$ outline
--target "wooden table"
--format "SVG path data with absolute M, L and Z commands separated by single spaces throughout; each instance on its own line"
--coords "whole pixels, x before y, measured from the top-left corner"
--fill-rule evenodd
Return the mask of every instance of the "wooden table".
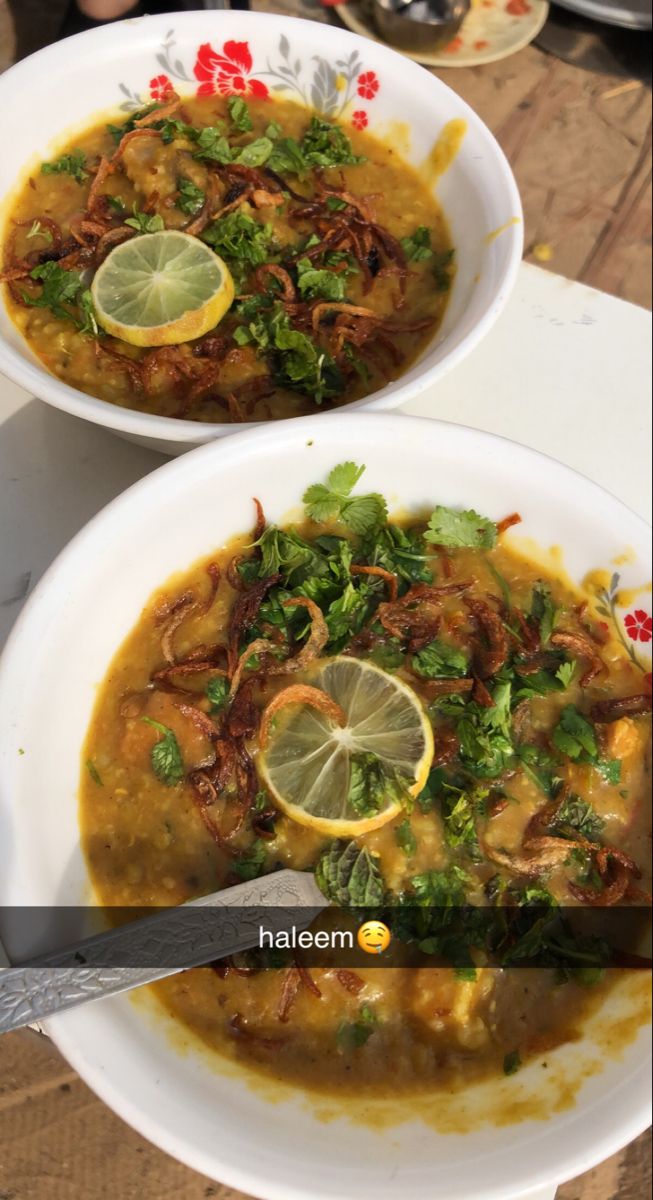
M 513 58 L 481 69 L 448 70 L 439 74 L 475 108 L 497 136 L 515 169 L 525 209 L 527 257 L 559 273 L 651 308 L 651 127 L 649 90 L 634 82 L 587 74 L 529 47 Z M 244 1200 L 243 1195 L 200 1176 L 161 1153 L 123 1123 L 93 1095 L 45 1038 L 26 1030 L 0 1039 L 0 1200 L 146 1200 Z M 644 1136 L 598 1168 L 559 1189 L 558 1200 L 644 1200 L 650 1193 L 651 1168 L 649 1138 Z M 36 38 L 54 36 L 65 0 L 15 0 L 24 50 L 38 48 Z M 6 0 L 0 0 L 0 70 L 8 65 L 14 53 L 14 38 Z M 265 6 L 298 14 L 298 0 L 286 0 Z M 324 15 L 304 1 L 303 15 Z

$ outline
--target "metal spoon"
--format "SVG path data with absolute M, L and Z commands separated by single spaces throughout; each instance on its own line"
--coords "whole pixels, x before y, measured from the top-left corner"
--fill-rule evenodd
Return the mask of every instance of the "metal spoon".
M 17 966 L 3 968 L 0 945 L 0 1034 L 38 1021 L 76 1005 L 110 996 L 260 945 L 262 926 L 273 934 L 293 928 L 300 932 L 307 929 L 328 904 L 310 873 L 285 869 L 181 905 L 163 910 Z M 137 961 L 138 967 L 118 965 Z

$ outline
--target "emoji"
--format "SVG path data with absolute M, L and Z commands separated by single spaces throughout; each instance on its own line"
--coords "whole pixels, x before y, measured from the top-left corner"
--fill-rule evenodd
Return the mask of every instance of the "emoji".
M 357 941 L 360 948 L 368 954 L 381 954 L 388 948 L 391 938 L 390 930 L 383 922 L 376 920 L 368 920 L 358 929 Z

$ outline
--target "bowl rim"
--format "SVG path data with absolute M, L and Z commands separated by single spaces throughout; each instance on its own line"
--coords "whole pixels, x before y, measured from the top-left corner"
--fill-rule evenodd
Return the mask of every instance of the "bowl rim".
M 320 437 L 325 431 L 324 424 L 316 425 L 316 415 L 276 422 L 272 433 L 266 428 L 236 434 L 225 443 L 210 442 L 181 457 L 166 462 L 128 488 L 94 515 L 63 549 L 43 575 L 19 615 L 0 657 L 0 720 L 11 715 L 15 696 L 13 681 L 28 647 L 33 645 L 29 626 L 51 607 L 57 591 L 57 583 L 73 575 L 111 524 L 123 521 L 136 496 L 141 506 L 177 478 L 186 494 L 191 490 L 195 464 L 213 459 L 218 475 L 225 455 L 247 459 L 250 447 L 263 446 L 272 454 L 275 438 L 282 443 L 288 435 Z M 399 439 L 412 430 L 455 439 L 463 450 L 470 439 L 486 451 L 488 458 L 519 456 L 523 462 L 543 461 L 554 485 L 556 478 L 581 487 L 588 500 L 596 499 L 596 507 L 609 505 L 616 526 L 626 517 L 628 526 L 648 540 L 649 524 L 603 486 L 547 454 L 498 435 L 450 422 L 397 414 L 361 413 L 344 417 L 345 422 L 371 429 L 384 427 L 384 437 Z M 101 1065 L 91 1061 L 77 1044 L 69 1013 L 46 1023 L 47 1031 L 72 1065 L 101 1098 L 149 1140 L 188 1165 L 211 1176 L 216 1169 L 207 1152 L 189 1144 L 180 1133 L 173 1136 L 130 1095 L 105 1076 Z M 528 1192 L 568 1179 L 589 1169 L 637 1136 L 649 1125 L 649 1107 L 640 1090 L 632 1105 L 621 1104 L 609 1137 L 592 1143 L 585 1137 L 578 1147 L 526 1182 Z M 255 1193 L 262 1180 L 255 1167 L 220 1169 L 222 1180 L 232 1186 Z M 268 1179 L 265 1194 L 277 1200 L 307 1200 L 306 1189 Z M 484 1200 L 508 1200 L 519 1195 L 519 1180 L 515 1191 L 507 1181 L 501 1190 L 493 1185 L 484 1195 Z M 316 1184 L 315 1200 L 331 1200 L 333 1193 Z M 6 760 L 0 755 L 0 790 L 5 791 Z M 569 1114 L 570 1121 L 583 1110 L 580 1105 Z M 6 894 L 1 902 L 12 902 Z
M 514 287 L 523 251 L 524 233 L 523 210 L 514 174 L 498 141 L 474 109 L 437 76 L 386 45 L 374 43 L 374 52 L 396 69 L 399 61 L 404 71 L 426 75 L 433 93 L 453 95 L 465 121 L 485 138 L 493 158 L 510 213 L 517 219 L 501 233 L 507 244 L 507 259 L 495 282 L 493 294 L 474 327 L 439 361 L 407 384 L 400 375 L 390 395 L 383 395 L 384 389 L 328 412 L 384 411 L 409 401 L 456 367 L 483 339 L 503 310 Z M 155 439 L 192 445 L 222 436 L 269 426 L 271 422 L 207 423 L 174 418 L 122 407 L 92 396 L 62 381 L 34 359 L 27 359 L 0 334 L 0 372 L 34 396 L 62 410 L 129 437 Z M 206 31 L 206 12 L 185 12 L 129 18 L 78 34 L 45 47 L 10 67 L 0 78 L 0 102 L 25 87 L 34 71 L 46 77 L 50 63 L 72 55 L 71 42 L 84 48 L 85 56 L 105 41 L 109 42 L 130 26 L 130 34 L 161 27 L 173 19 L 177 28 L 196 26 Z M 238 11 L 238 25 L 246 37 L 248 26 L 299 26 L 326 40 L 358 46 L 368 44 L 365 38 L 342 27 L 281 14 Z M 214 11 L 210 17 L 230 15 Z

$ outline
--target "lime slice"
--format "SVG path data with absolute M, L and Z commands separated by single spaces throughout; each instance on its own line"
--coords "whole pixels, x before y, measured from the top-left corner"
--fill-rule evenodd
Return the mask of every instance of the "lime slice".
M 431 724 L 417 695 L 404 682 L 369 663 L 346 657 L 330 659 L 310 680 L 312 687 L 326 693 L 341 711 L 341 719 L 329 711 L 329 705 L 299 704 L 279 712 L 267 744 L 258 753 L 258 769 L 280 810 L 297 822 L 334 837 L 355 837 L 383 825 L 398 814 L 402 806 L 398 791 L 415 796 L 424 788 L 433 757 L 433 736 Z M 377 791 L 374 811 L 362 807 L 353 787 L 362 770 L 371 770 L 375 779 L 386 781 Z M 302 690 L 288 689 L 290 702 Z M 278 695 L 271 703 L 277 712 L 280 708 Z
M 230 307 L 234 296 L 234 284 L 226 264 L 203 242 L 183 232 L 168 230 L 138 236 L 114 248 L 99 268 L 92 282 L 91 291 L 99 325 L 110 335 L 136 346 L 174 345 L 200 337 L 215 327 Z

